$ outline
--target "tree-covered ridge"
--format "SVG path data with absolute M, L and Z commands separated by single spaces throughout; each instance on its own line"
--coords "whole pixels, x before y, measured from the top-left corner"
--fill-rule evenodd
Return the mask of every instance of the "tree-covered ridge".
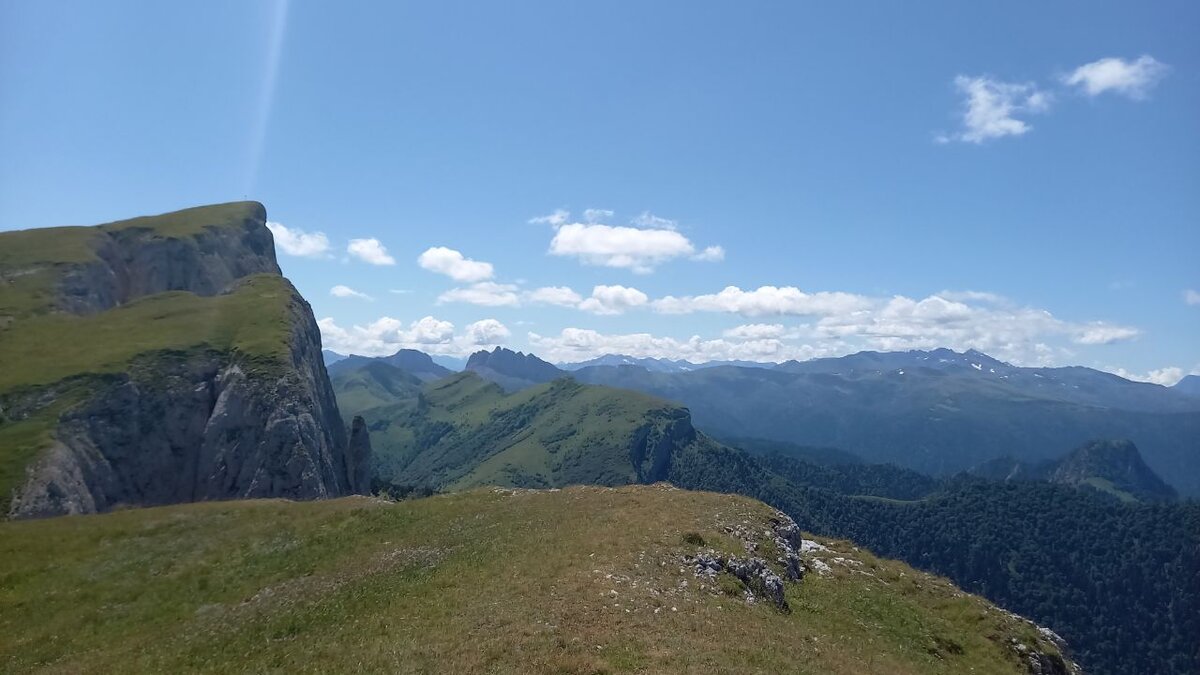
M 1200 631 L 1200 505 L 1194 501 L 1163 503 L 1126 503 L 1101 492 L 1045 482 L 997 482 L 964 476 L 931 484 L 889 467 L 822 467 L 777 454 L 757 459 L 730 451 L 724 454 L 691 456 L 671 478 L 684 487 L 726 490 L 756 496 L 794 516 L 803 527 L 831 536 L 846 537 L 880 555 L 897 558 L 954 580 L 956 584 L 1053 628 L 1065 637 L 1088 673 L 1195 673 L 1200 666 L 1200 649 L 1194 638 Z

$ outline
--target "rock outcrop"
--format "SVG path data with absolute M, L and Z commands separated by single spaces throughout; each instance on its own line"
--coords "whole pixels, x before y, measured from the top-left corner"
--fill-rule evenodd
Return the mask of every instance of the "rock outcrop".
M 145 505 L 250 497 L 322 498 L 368 491 L 370 443 L 365 426 L 356 420 L 353 438 L 348 438 L 322 358 L 320 334 L 308 303 L 285 280 L 279 279 L 283 344 L 271 346 L 271 358 L 203 345 L 188 349 L 150 349 L 134 357 L 121 372 L 99 375 L 84 373 L 50 385 L 0 393 L 0 403 L 9 422 L 17 422 L 68 399 L 51 430 L 52 441 L 26 469 L 26 480 L 13 491 L 7 515 L 16 518 L 105 511 L 119 505 Z M 162 224 L 176 213 L 94 228 L 96 258 L 79 264 L 57 265 L 59 295 L 47 310 L 92 315 L 164 291 L 186 291 L 200 295 L 257 292 L 244 281 L 250 274 L 280 274 L 263 208 L 259 204 L 193 208 L 181 213 L 203 224 L 181 235 Z M 203 226 L 208 208 L 219 224 Z
M 492 352 L 484 350 L 473 353 L 468 360 L 464 370 L 478 373 L 483 378 L 498 384 L 507 391 L 513 391 L 554 380 L 566 376 L 565 372 L 532 354 L 525 354 L 500 347 L 496 347 Z

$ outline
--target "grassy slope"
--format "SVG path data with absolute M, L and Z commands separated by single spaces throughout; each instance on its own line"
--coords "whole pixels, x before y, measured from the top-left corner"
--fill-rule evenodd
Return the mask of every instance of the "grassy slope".
M 481 485 L 553 486 L 574 483 L 622 484 L 639 480 L 629 458 L 632 435 L 641 425 L 662 425 L 673 406 L 652 396 L 562 380 L 539 385 L 509 395 L 473 373 L 461 373 L 424 386 L 419 405 L 411 393 L 401 392 L 388 399 L 389 387 L 380 375 L 372 376 L 361 369 L 336 376 L 334 383 L 343 415 L 362 414 L 372 426 L 372 442 L 383 477 L 401 484 L 423 484 L 431 479 L 437 486 L 459 489 Z
M 1032 629 L 944 582 L 897 563 L 878 560 L 844 542 L 823 541 L 857 564 L 831 562 L 832 575 L 811 574 L 787 589 L 791 615 L 707 588 L 678 559 L 697 550 L 682 537 L 695 531 L 716 548 L 742 553 L 723 527 L 742 524 L 763 528 L 772 510 L 745 498 L 652 486 L 611 489 L 582 487 L 556 491 L 472 491 L 395 504 L 366 498 L 306 503 L 267 501 L 194 504 L 0 525 L 0 670 L 7 672 L 584 672 L 1011 673 L 1024 671 L 1005 640 L 1037 641 Z

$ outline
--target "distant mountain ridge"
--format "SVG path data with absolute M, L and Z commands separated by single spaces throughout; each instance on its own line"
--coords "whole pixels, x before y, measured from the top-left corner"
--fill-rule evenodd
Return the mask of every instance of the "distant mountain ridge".
M 355 355 L 346 356 L 329 365 L 329 371 L 331 376 L 358 368 L 368 363 L 375 362 L 382 362 L 400 369 L 412 375 L 422 381 L 431 381 L 451 375 L 452 371 L 434 362 L 431 356 L 421 351 L 410 349 L 401 349 L 390 356 L 370 357 Z
M 568 371 L 574 371 L 593 366 L 636 366 L 644 368 L 652 372 L 685 372 L 705 368 L 721 366 L 734 366 L 764 368 L 771 368 L 776 367 L 776 363 L 738 360 L 710 361 L 697 363 L 684 360 L 674 360 L 663 358 L 639 357 L 617 354 L 607 354 L 592 359 L 579 362 L 563 363 L 557 364 L 560 369 Z
M 1193 374 L 1184 377 L 1171 388 L 1179 392 L 1187 395 L 1200 397 L 1200 375 Z
M 962 353 L 941 349 L 891 353 L 863 352 L 845 357 L 786 363 L 772 369 L 720 366 L 685 372 L 654 372 L 638 366 L 589 366 L 570 373 L 580 381 L 640 391 L 682 403 L 690 409 L 697 427 L 720 438 L 748 437 L 845 450 L 872 462 L 891 462 L 927 473 L 949 475 L 1009 453 L 1026 462 L 1040 462 L 1094 438 L 1129 438 L 1135 442 L 1149 466 L 1183 494 L 1200 496 L 1200 399 L 1163 386 L 1132 381 L 1088 368 L 1021 368 L 972 351 Z

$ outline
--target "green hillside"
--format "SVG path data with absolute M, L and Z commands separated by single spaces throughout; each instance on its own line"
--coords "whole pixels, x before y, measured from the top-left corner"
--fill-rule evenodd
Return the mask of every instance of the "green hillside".
M 481 485 L 548 487 L 575 484 L 617 485 L 665 479 L 670 454 L 702 441 L 691 427 L 686 410 L 652 397 L 633 392 L 583 385 L 567 378 L 510 393 L 468 371 L 416 388 L 394 384 L 403 380 L 403 372 L 377 362 L 370 367 L 339 374 L 333 379 L 343 416 L 361 415 L 368 421 L 379 479 L 397 485 L 457 489 Z
M 710 580 L 698 574 L 692 558 L 711 549 L 714 556 L 747 556 L 751 545 L 769 558 L 780 544 L 769 533 L 782 522 L 772 509 L 746 498 L 678 490 L 662 485 L 618 488 L 581 487 L 547 491 L 483 489 L 399 503 L 361 497 L 302 503 L 272 500 L 194 504 L 0 524 L 0 670 L 7 672 L 328 672 L 595 673 L 650 672 L 864 673 L 1027 673 L 1032 652 L 1047 666 L 1063 667 L 1054 646 L 1031 625 L 904 564 L 876 559 L 846 542 L 822 540 L 801 556 L 809 570 L 798 582 L 784 582 L 785 612 L 761 598 L 747 602 L 749 587 L 726 571 Z

